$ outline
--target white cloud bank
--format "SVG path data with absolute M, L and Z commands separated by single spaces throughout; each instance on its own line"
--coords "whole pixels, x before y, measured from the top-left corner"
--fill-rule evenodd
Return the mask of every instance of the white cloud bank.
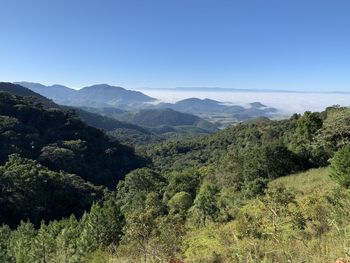
M 154 90 L 139 90 L 144 93 L 158 99 L 163 102 L 169 102 L 173 103 L 179 100 L 195 97 L 203 99 L 206 98 L 217 100 L 223 102 L 241 105 L 246 105 L 252 102 L 258 101 L 270 107 L 275 107 L 283 114 L 289 115 L 295 113 L 302 113 L 308 110 L 313 111 L 323 111 L 326 107 L 334 105 L 350 106 L 350 93 L 346 93 L 342 94 L 338 93 L 299 93 L 277 92 L 250 92 L 222 91 L 218 92 L 208 91 L 195 91 L 169 90 L 161 89 L 157 90 L 153 89 Z

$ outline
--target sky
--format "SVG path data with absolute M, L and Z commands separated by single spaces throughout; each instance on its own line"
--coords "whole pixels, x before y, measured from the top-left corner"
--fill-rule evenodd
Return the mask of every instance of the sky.
M 146 88 L 205 87 L 318 91 L 350 91 L 350 0 L 165 0 L 0 0 L 0 81 L 29 81 L 51 84 L 57 83 L 77 88 L 98 83 L 107 83 L 128 88 Z

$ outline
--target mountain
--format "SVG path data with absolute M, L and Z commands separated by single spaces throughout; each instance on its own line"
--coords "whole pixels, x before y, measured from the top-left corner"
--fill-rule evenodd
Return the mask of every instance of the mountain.
M 108 131 L 112 131 L 116 129 L 122 129 L 135 130 L 146 134 L 150 134 L 150 132 L 146 129 L 134 124 L 122 121 L 112 118 L 100 115 L 101 114 L 94 113 L 75 107 L 70 107 L 62 106 L 62 108 L 66 108 L 72 110 L 84 121 L 89 125 L 98 128 Z
M 129 123 L 121 121 L 105 116 L 75 107 L 64 106 L 58 105 L 53 102 L 45 97 L 29 89 L 16 84 L 0 82 L 0 91 L 8 92 L 8 93 L 19 96 L 28 96 L 32 97 L 37 98 L 37 101 L 42 103 L 46 108 L 54 108 L 68 110 L 73 111 L 86 123 L 91 126 L 108 131 L 116 131 L 126 133 L 136 133 L 146 137 L 152 134 L 146 129 L 141 127 L 134 124 Z M 106 108 L 105 111 L 108 112 L 116 112 L 120 113 L 124 111 L 122 111 L 115 109 Z M 40 84 L 30 83 L 37 87 L 35 89 L 40 90 L 40 85 L 44 90 L 48 88 Z M 123 136 L 123 141 L 127 139 Z
M 182 136 L 191 136 L 212 133 L 218 129 L 215 125 L 194 115 L 182 113 L 167 109 L 161 109 L 143 110 L 135 112 L 127 112 L 117 108 L 109 107 L 95 108 L 90 106 L 86 107 L 61 106 L 54 103 L 41 95 L 19 85 L 10 83 L 0 83 L 0 89 L 15 95 L 19 95 L 36 97 L 38 100 L 46 105 L 49 104 L 51 108 L 57 108 L 73 112 L 87 124 L 94 127 L 107 131 L 109 135 L 123 143 L 129 145 L 143 145 L 151 143 L 158 142 L 172 138 Z M 37 91 L 48 87 L 31 83 L 31 87 L 35 86 Z
M 222 102 L 214 100 L 208 99 L 189 98 L 187 99 L 181 100 L 175 103 L 160 103 L 152 107 L 161 108 L 169 108 L 178 111 L 197 115 L 212 122 L 219 123 L 223 127 L 240 122 L 247 120 L 252 119 L 259 117 L 274 117 L 277 113 L 277 109 L 268 107 L 259 102 L 250 103 L 248 107 L 244 107 L 239 105 L 234 105 L 226 104 Z
M 130 122 L 145 126 L 154 127 L 161 125 L 169 125 L 173 126 L 182 125 L 193 125 L 201 119 L 194 115 L 178 112 L 174 110 L 170 109 L 145 109 L 134 112 L 129 112 L 121 115 L 120 119 L 128 119 Z
M 52 101 L 45 97 L 31 90 L 20 85 L 7 82 L 0 82 L 0 91 L 5 92 L 11 93 L 11 94 L 19 96 L 24 96 L 36 98 L 36 101 L 41 103 L 47 108 L 55 108 L 60 107 Z
M 158 104 L 158 107 L 167 108 L 169 108 L 183 112 L 186 112 L 194 114 L 202 114 L 210 112 L 222 112 L 226 107 L 219 102 L 214 100 L 208 99 L 189 98 L 177 102 L 173 104 L 169 103 L 162 103 Z
M 252 107 L 259 108 L 264 108 L 268 107 L 260 102 L 252 102 L 254 103 L 250 103 L 251 108 Z
M 17 84 L 27 88 L 33 91 L 53 100 L 57 103 L 65 105 L 67 103 L 73 99 L 76 94 L 76 90 L 69 88 L 65 86 L 59 85 L 45 86 L 41 84 L 37 83 L 27 82 L 18 82 L 14 83 Z
M 127 120 L 132 123 L 143 126 L 148 127 L 157 128 L 164 126 L 169 126 L 173 127 L 180 126 L 189 126 L 196 127 L 200 129 L 206 133 L 217 131 L 217 126 L 197 116 L 191 114 L 179 112 L 172 109 L 166 109 L 145 109 L 134 112 L 129 112 L 120 114 L 118 118 L 125 121 Z
M 117 141 L 113 140 L 100 130 L 87 125 L 74 114 L 70 111 L 64 110 L 57 108 L 46 109 L 39 104 L 34 104 L 26 97 L 17 96 L 2 92 L 0 96 L 0 165 L 5 163 L 9 155 L 14 153 L 19 154 L 23 157 L 35 160 L 52 170 L 58 172 L 62 170 L 66 172 L 75 174 L 87 181 L 97 185 L 103 185 L 113 189 L 119 180 L 123 178 L 125 174 L 134 169 L 144 165 L 145 161 L 140 156 L 136 155 L 133 148 L 121 144 Z M 11 83 L 12 87 L 21 87 Z M 0 88 L 5 84 L 0 83 Z
M 242 113 L 249 110 L 250 108 L 259 109 L 268 109 L 272 112 L 276 109 L 269 108 L 265 105 L 259 102 L 250 103 L 248 109 L 242 106 L 225 104 L 222 102 L 210 99 L 189 98 L 187 99 L 181 100 L 173 104 L 169 103 L 161 103 L 156 106 L 163 108 L 170 108 L 178 111 L 191 113 L 194 114 L 205 114 L 228 113 L 234 113 L 232 114 Z M 258 117 L 257 115 L 253 117 Z
M 82 88 L 78 91 L 79 97 L 78 95 L 81 106 L 87 105 L 90 106 L 98 105 L 111 106 L 125 108 L 129 106 L 137 106 L 142 103 L 155 101 L 155 99 L 148 96 L 138 91 L 133 91 L 124 89 L 124 88 L 112 86 L 105 84 L 100 84 Z
M 215 123 L 220 123 L 222 128 L 243 121 L 259 117 L 270 117 L 268 118 L 279 117 L 277 109 L 266 106 L 259 102 L 254 102 L 245 107 L 238 105 L 232 105 L 210 99 L 189 98 L 173 103 L 168 103 L 150 104 L 156 100 L 138 91 L 127 90 L 123 88 L 104 84 L 95 85 L 76 90 L 60 85 L 45 86 L 41 84 L 26 82 L 17 82 L 20 84 L 53 100 L 58 104 L 84 108 L 89 111 L 111 117 L 115 117 L 120 114 L 120 111 L 133 111 L 141 109 L 171 109 L 181 112 L 196 115 L 209 121 Z
M 38 93 L 55 101 L 56 103 L 64 105 L 82 107 L 114 107 L 121 108 L 138 107 L 142 105 L 143 103 L 155 101 L 155 99 L 137 91 L 127 90 L 121 87 L 118 87 L 105 84 L 100 84 L 82 88 L 83 89 L 77 90 L 60 85 L 45 86 L 39 83 L 21 82 L 17 82 L 17 83 Z

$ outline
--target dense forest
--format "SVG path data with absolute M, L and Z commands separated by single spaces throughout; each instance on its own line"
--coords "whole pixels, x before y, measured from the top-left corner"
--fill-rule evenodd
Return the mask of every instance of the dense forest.
M 350 109 L 334 106 L 322 112 L 306 112 L 302 115 L 295 114 L 288 119 L 276 121 L 260 118 L 241 123 L 209 135 L 186 139 L 139 145 L 137 151 L 123 142 L 110 137 L 104 131 L 87 125 L 71 110 L 44 107 L 36 98 L 16 96 L 8 93 L 0 93 L 0 237 L 0 262 L 214 262 L 334 262 L 337 258 L 349 256 L 350 250 Z

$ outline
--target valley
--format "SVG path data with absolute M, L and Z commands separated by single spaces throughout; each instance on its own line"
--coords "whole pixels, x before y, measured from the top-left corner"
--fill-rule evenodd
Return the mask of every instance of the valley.
M 345 254 L 348 248 L 337 246 L 334 241 L 348 240 L 346 229 L 350 223 L 348 213 L 350 206 L 348 165 L 350 132 L 349 124 L 350 112 L 346 107 L 329 107 L 321 112 L 306 112 L 276 121 L 265 116 L 240 121 L 236 124 L 221 128 L 193 114 L 216 112 L 237 113 L 243 111 L 241 107 L 224 105 L 214 100 L 190 99 L 171 104 L 162 104 L 157 107 L 129 110 L 110 107 L 91 107 L 61 106 L 43 96 L 17 84 L 0 83 L 0 224 L 0 262 L 35 262 L 43 255 L 48 263 L 76 258 L 76 262 L 154 262 L 159 259 L 167 261 L 178 260 L 188 262 L 280 262 L 291 259 L 297 263 L 306 258 L 329 262 Z M 249 106 L 254 113 L 267 108 L 256 101 Z M 318 252 L 326 246 L 325 253 Z M 188 137 L 190 128 L 194 132 Z

